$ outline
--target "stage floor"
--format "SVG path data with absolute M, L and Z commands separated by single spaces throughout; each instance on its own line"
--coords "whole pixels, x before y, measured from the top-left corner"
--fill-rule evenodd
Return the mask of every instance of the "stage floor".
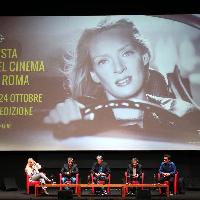
M 43 196 L 35 197 L 34 194 L 27 195 L 25 192 L 25 190 L 11 191 L 0 191 L 0 200 L 17 200 L 15 199 L 22 200 L 57 200 L 57 190 L 50 188 L 49 187 L 48 193 L 49 191 L 49 195 L 47 196 Z M 74 196 L 74 200 L 98 200 L 102 199 L 113 200 L 120 200 L 122 199 L 119 190 L 111 190 L 111 194 L 110 194 L 106 196 L 95 196 L 89 193 L 91 192 L 87 190 L 82 192 L 82 196 L 78 198 L 75 194 Z M 179 194 L 171 196 L 170 197 L 169 199 L 174 200 L 172 199 L 183 200 L 200 200 L 200 191 L 186 191 L 186 193 L 184 194 Z M 162 199 L 161 200 L 167 199 L 165 196 L 161 197 L 157 191 L 151 191 L 152 196 L 152 200 Z M 127 196 L 126 199 L 135 199 L 135 196 Z

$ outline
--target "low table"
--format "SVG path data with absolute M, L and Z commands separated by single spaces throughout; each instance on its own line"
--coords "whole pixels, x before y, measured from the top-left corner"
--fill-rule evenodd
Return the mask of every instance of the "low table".
M 62 187 L 78 187 L 78 197 L 82 196 L 81 195 L 81 189 L 84 188 L 104 187 L 117 188 L 121 188 L 121 194 L 123 199 L 126 195 L 126 194 L 125 190 L 130 187 L 134 187 L 149 188 L 166 188 L 167 197 L 169 197 L 169 185 L 167 184 L 42 184 L 36 184 L 35 187 L 35 195 L 37 198 L 38 194 L 38 188 L 43 187 L 49 187 L 60 188 L 61 191 L 62 189 Z

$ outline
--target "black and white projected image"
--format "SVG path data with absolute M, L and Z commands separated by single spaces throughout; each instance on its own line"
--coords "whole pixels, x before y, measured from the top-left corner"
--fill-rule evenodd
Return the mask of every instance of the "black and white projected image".
M 4 17 L 0 17 L 0 25 L 2 25 L 2 39 L 0 44 L 1 52 L 1 107 L 0 112 L 1 118 L 0 141 L 1 150 L 151 150 L 189 150 L 200 149 L 200 34 L 200 15 L 165 15 L 161 16 L 127 15 L 125 16 L 64 16 Z M 15 115 L 11 114 L 11 109 L 16 106 Z M 20 80 L 12 81 L 16 76 L 20 76 Z M 4 52 L 11 48 L 9 55 Z

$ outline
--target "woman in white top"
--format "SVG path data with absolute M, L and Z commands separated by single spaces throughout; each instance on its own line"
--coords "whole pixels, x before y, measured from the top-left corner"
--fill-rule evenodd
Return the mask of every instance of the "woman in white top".
M 29 175 L 30 178 L 29 181 L 40 181 L 42 185 L 43 184 L 47 183 L 46 182 L 46 181 L 51 183 L 51 181 L 44 173 L 40 172 L 39 173 L 39 169 L 41 169 L 41 165 L 35 161 L 34 162 L 33 158 L 29 158 L 27 164 L 25 168 L 25 172 Z M 46 191 L 46 187 L 42 187 L 44 193 L 47 194 L 49 193 Z

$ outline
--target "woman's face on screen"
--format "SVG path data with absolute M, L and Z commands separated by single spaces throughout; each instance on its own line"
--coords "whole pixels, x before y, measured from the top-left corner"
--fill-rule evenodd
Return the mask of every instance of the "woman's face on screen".
M 133 41 L 130 36 L 130 33 L 126 30 L 118 28 L 114 28 L 109 30 L 104 31 L 98 34 L 91 40 L 90 47 L 89 51 L 93 66 L 93 70 L 91 73 L 92 79 L 96 82 L 101 83 L 105 89 L 108 96 L 121 99 L 135 97 L 141 92 L 145 77 L 145 69 L 144 65 L 148 63 L 149 59 L 148 54 L 142 55 L 138 47 L 134 46 Z

